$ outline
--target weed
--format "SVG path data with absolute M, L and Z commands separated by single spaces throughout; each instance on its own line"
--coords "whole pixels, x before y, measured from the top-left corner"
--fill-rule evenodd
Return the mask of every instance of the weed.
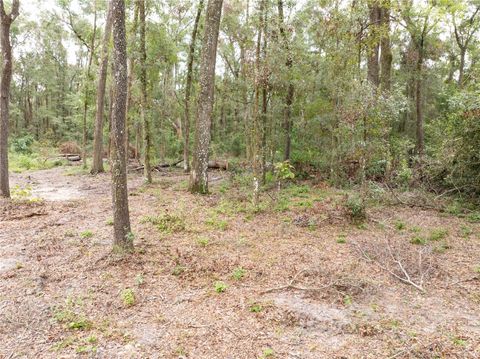
M 274 350 L 271 348 L 265 348 L 263 351 L 263 353 L 261 357 L 260 357 L 261 359 L 272 358 L 274 355 Z
M 199 246 L 204 247 L 208 246 L 209 242 L 209 239 L 205 237 L 198 237 L 196 241 Z
M 351 296 L 347 295 L 345 295 L 343 299 L 343 302 L 345 306 L 349 306 L 353 304 L 352 303 L 353 301 Z
M 185 272 L 186 268 L 187 267 L 180 265 L 182 264 L 177 264 L 172 271 L 172 275 L 176 276 L 180 276 L 181 274 Z
M 344 207 L 348 216 L 349 216 L 352 221 L 357 222 L 361 222 L 365 220 L 366 218 L 366 213 L 365 202 L 360 196 L 356 195 L 352 196 L 350 196 L 346 201 L 344 205 Z
M 74 330 L 83 330 L 91 328 L 92 324 L 90 321 L 84 318 L 78 318 L 80 319 L 68 323 L 68 328 Z
M 345 244 L 346 242 L 346 235 L 344 234 L 339 234 L 337 238 L 336 242 L 340 244 Z
M 121 298 L 124 305 L 124 306 L 129 307 L 134 305 L 136 300 L 135 297 L 135 295 L 133 289 L 129 288 L 125 288 L 121 293 Z
M 464 238 L 468 238 L 473 232 L 472 228 L 464 225 L 464 226 L 461 227 L 461 236 Z
M 108 218 L 105 223 L 107 225 L 112 226 L 114 224 L 113 219 L 114 218 Z
M 228 221 L 221 219 L 216 216 L 212 216 L 206 220 L 205 223 L 207 225 L 212 228 L 224 231 L 227 230 L 228 226 Z
M 263 310 L 263 306 L 261 304 L 255 303 L 256 304 L 252 304 L 249 308 L 249 311 L 253 313 L 258 313 L 262 311 Z
M 93 232 L 89 230 L 86 230 L 82 232 L 81 231 L 80 236 L 81 238 L 85 239 L 93 237 Z
M 89 330 L 92 326 L 92 322 L 85 317 L 82 313 L 80 313 L 75 310 L 77 305 L 81 305 L 81 300 L 78 300 L 76 304 L 71 298 L 67 298 L 65 305 L 55 308 L 53 316 L 57 322 L 65 324 L 66 327 L 71 330 Z
M 214 287 L 216 292 L 219 293 L 225 292 L 228 287 L 225 283 L 221 281 L 218 281 L 214 283 Z
M 274 210 L 278 212 L 284 212 L 289 210 L 289 201 L 285 198 L 279 198 L 275 205 Z
M 240 280 L 245 276 L 246 272 L 246 270 L 241 267 L 237 267 L 239 268 L 235 268 L 232 274 L 232 277 L 236 280 Z
M 452 247 L 445 242 L 444 242 L 440 244 L 433 249 L 436 253 L 443 253 L 448 249 Z
M 462 346 L 463 347 L 467 345 L 467 341 L 464 339 L 460 337 L 454 337 L 452 340 L 453 343 L 458 346 Z
M 406 224 L 402 221 L 401 220 L 397 220 L 395 223 L 395 228 L 400 231 L 404 230 L 406 228 Z
M 158 216 L 146 216 L 141 219 L 141 223 L 150 223 L 154 225 L 161 232 L 169 234 L 174 233 L 180 232 L 186 229 L 185 222 L 183 218 L 177 215 L 173 215 L 166 213 Z
M 467 216 L 468 221 L 474 223 L 479 223 L 480 221 L 480 212 L 473 212 Z
M 410 241 L 410 243 L 418 245 L 425 245 L 427 242 L 427 240 L 423 237 L 419 235 L 415 235 L 417 236 L 412 237 Z
M 431 231 L 429 235 L 428 240 L 433 241 L 438 241 L 445 238 L 448 234 L 448 232 L 447 230 L 442 228 L 438 228 Z

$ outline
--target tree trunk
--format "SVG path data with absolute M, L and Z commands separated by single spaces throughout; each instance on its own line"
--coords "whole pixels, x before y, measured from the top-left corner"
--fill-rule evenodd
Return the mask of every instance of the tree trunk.
M 465 60 L 466 54 L 466 47 L 462 48 L 460 48 L 460 59 L 459 70 L 458 85 L 461 89 L 463 87 L 464 79 Z
M 114 248 L 123 251 L 128 251 L 133 249 L 133 241 L 130 226 L 126 166 L 125 130 L 126 114 L 127 90 L 127 51 L 125 21 L 125 4 L 124 0 L 111 0 L 113 25 L 113 35 L 114 49 L 113 53 L 114 69 L 114 83 L 115 85 L 113 103 L 112 140 L 112 188 L 114 223 Z
M 134 36 L 130 36 L 129 40 L 132 51 L 128 60 L 128 86 L 127 95 L 126 124 L 125 147 L 126 151 L 125 151 L 127 158 L 127 163 L 129 158 L 129 138 L 128 127 L 131 122 L 133 122 L 130 114 L 130 110 L 132 106 L 133 101 L 132 90 L 134 75 L 134 67 L 135 61 L 134 54 L 136 53 L 135 49 L 136 43 L 136 37 L 137 31 L 139 10 L 138 6 L 135 6 L 133 24 L 132 28 L 129 32 Z
M 84 98 L 83 121 L 82 158 L 83 162 L 83 168 L 87 169 L 87 149 L 86 151 L 87 143 L 87 117 L 89 104 L 88 99 L 88 92 L 90 77 L 91 70 L 95 48 L 96 26 L 97 15 L 96 8 L 96 0 L 94 0 L 94 18 L 92 39 L 91 41 L 86 76 L 84 87 Z
M 416 114 L 416 153 L 419 158 L 420 163 L 421 162 L 424 154 L 424 133 L 423 102 L 423 98 L 422 100 L 423 92 L 423 47 L 417 48 L 417 53 L 416 80 L 415 98 Z
M 190 169 L 189 147 L 190 145 L 190 100 L 193 77 L 193 66 L 195 51 L 195 47 L 198 29 L 198 26 L 200 21 L 201 13 L 203 9 L 203 0 L 200 0 L 198 5 L 197 12 L 192 32 L 187 63 L 187 72 L 185 92 L 184 109 L 184 119 L 183 124 L 184 144 L 183 152 L 184 164 L 184 171 L 189 173 Z
M 291 111 L 294 95 L 294 83 L 290 80 L 288 85 L 287 94 L 285 99 L 284 118 L 285 141 L 284 161 L 290 160 L 291 152 L 291 136 L 292 128 Z M 287 54 L 287 58 L 286 65 L 289 72 L 290 72 L 293 64 L 293 60 L 291 52 L 289 45 L 284 23 L 283 0 L 278 0 L 279 26 L 280 26 L 279 30 L 281 35 L 283 39 L 283 46 Z
M 380 61 L 381 67 L 380 84 L 381 90 L 384 94 L 391 92 L 391 84 L 392 62 L 393 57 L 392 54 L 390 38 L 390 0 L 384 2 L 380 10 L 382 31 L 382 36 L 380 42 L 381 53 L 380 54 Z
M 373 2 L 372 4 L 369 4 L 369 20 L 370 24 L 369 45 L 367 48 L 368 57 L 367 55 L 367 79 L 376 89 L 379 84 L 379 49 L 378 32 L 380 17 L 380 8 L 377 2 Z
M 211 135 L 211 127 L 214 99 L 214 93 L 215 71 L 217 47 L 223 0 L 209 0 L 207 6 L 207 10 L 205 22 L 205 30 L 200 69 L 200 92 L 198 100 L 196 120 L 195 145 L 195 149 L 190 181 L 190 191 L 193 193 L 208 193 L 208 163 L 209 147 Z
M 143 130 L 144 140 L 143 145 L 144 179 L 146 183 L 151 183 L 152 181 L 150 158 L 151 146 L 151 133 L 149 117 L 147 113 L 147 79 L 146 62 L 147 58 L 145 38 L 146 34 L 145 0 L 138 0 L 137 5 L 139 9 L 140 39 L 140 74 L 141 96 L 141 113 Z
M 94 138 L 93 163 L 91 173 L 94 174 L 104 172 L 103 163 L 103 135 L 104 113 L 104 106 L 106 86 L 108 67 L 109 47 L 112 24 L 111 8 L 110 3 L 107 12 L 107 17 L 105 27 L 105 31 L 102 44 L 102 49 L 101 62 L 99 68 L 99 76 L 96 103 L 96 110 L 95 129 Z
M 263 77 L 261 73 L 261 48 L 262 34 L 264 27 L 263 23 L 264 19 L 263 15 L 265 6 L 265 0 L 260 0 L 259 9 L 259 25 L 257 34 L 257 38 L 255 60 L 255 77 L 254 100 L 253 129 L 252 149 L 253 149 L 252 157 L 253 161 L 253 203 L 255 208 L 257 208 L 259 204 L 260 184 L 260 179 L 262 167 L 261 154 L 262 135 L 261 134 L 262 126 L 261 128 L 262 115 L 260 112 L 260 93 L 263 88 Z
M 11 14 L 6 14 L 3 0 L 0 0 L 0 40 L 3 65 L 0 82 L 0 196 L 8 198 L 10 197 L 8 166 L 8 140 L 10 87 L 12 76 L 12 50 L 10 40 L 10 28 L 12 23 L 19 14 L 19 0 L 13 0 Z

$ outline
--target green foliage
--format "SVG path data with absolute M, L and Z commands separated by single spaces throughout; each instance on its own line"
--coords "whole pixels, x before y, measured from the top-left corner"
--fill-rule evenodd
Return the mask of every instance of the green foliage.
M 204 247 L 208 246 L 209 242 L 209 239 L 206 237 L 198 237 L 196 241 L 199 246 Z
M 17 137 L 13 139 L 12 143 L 12 147 L 14 152 L 26 155 L 28 155 L 32 153 L 32 144 L 34 143 L 34 139 L 32 135 L 28 134 L 26 135 L 21 137 Z
M 180 216 L 172 214 L 166 213 L 165 214 L 156 216 L 146 216 L 141 219 L 141 223 L 149 223 L 154 225 L 159 231 L 164 233 L 169 234 L 180 232 L 185 230 L 186 227 L 184 218 Z
M 283 181 L 293 179 L 295 178 L 295 174 L 294 171 L 295 169 L 293 165 L 291 165 L 289 161 L 283 161 L 285 162 L 280 162 L 275 164 L 275 171 L 277 179 L 278 180 Z
M 240 280 L 245 276 L 246 272 L 246 270 L 241 267 L 237 267 L 239 268 L 235 268 L 232 274 L 232 277 L 236 280 Z
M 134 305 L 136 301 L 135 294 L 132 288 L 125 288 L 121 293 L 121 299 L 124 306 L 129 307 Z
M 427 241 L 423 236 L 417 235 L 413 237 L 412 237 L 410 241 L 410 243 L 418 245 L 423 245 L 427 244 Z
M 80 236 L 81 238 L 85 239 L 93 237 L 93 232 L 89 230 L 86 230 L 82 232 L 81 231 Z
M 346 200 L 344 204 L 345 211 L 351 220 L 355 222 L 360 222 L 366 219 L 366 213 L 365 202 L 360 196 L 356 195 L 350 195 Z
M 249 311 L 253 313 L 258 313 L 262 311 L 263 310 L 263 306 L 261 304 L 257 303 L 254 303 L 256 304 L 252 304 L 249 308 Z
M 72 298 L 67 298 L 64 305 L 54 307 L 54 311 L 53 316 L 56 321 L 65 325 L 66 328 L 70 330 L 87 330 L 92 328 L 93 324 L 90 320 L 85 317 L 81 310 L 84 302 L 80 299 L 75 300 Z
M 179 276 L 186 271 L 186 267 L 182 265 L 177 263 L 173 269 L 172 271 L 172 275 L 177 276 Z
M 221 281 L 218 281 L 214 283 L 214 288 L 217 293 L 221 293 L 225 292 L 228 287 L 227 284 Z
M 433 241 L 438 241 L 443 239 L 447 237 L 449 231 L 443 228 L 438 228 L 433 230 L 432 230 L 429 235 L 428 240 Z

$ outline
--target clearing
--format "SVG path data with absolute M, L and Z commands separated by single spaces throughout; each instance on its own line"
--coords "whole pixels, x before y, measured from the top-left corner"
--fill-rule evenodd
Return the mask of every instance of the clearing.
M 129 174 L 131 220 L 135 238 L 135 253 L 124 258 L 112 254 L 110 177 L 107 173 L 95 177 L 58 168 L 12 175 L 18 200 L 0 203 L 0 358 L 67 358 L 81 356 L 110 358 L 480 358 L 480 226 L 476 217 L 465 218 L 422 208 L 380 203 L 368 208 L 368 220 L 362 224 L 352 224 L 343 211 L 345 193 L 313 181 L 286 186 L 280 193 L 274 190 L 265 195 L 262 210 L 257 213 L 252 210 L 242 177 L 223 172 L 212 172 L 212 195 L 195 197 L 186 191 L 188 176 L 176 169 L 155 173 L 153 186 L 144 186 L 139 174 Z

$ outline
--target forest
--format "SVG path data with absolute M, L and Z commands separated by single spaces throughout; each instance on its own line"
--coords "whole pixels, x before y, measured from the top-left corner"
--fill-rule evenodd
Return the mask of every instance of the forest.
M 0 357 L 7 358 L 367 358 L 480 358 L 480 1 L 471 0 L 0 0 Z

